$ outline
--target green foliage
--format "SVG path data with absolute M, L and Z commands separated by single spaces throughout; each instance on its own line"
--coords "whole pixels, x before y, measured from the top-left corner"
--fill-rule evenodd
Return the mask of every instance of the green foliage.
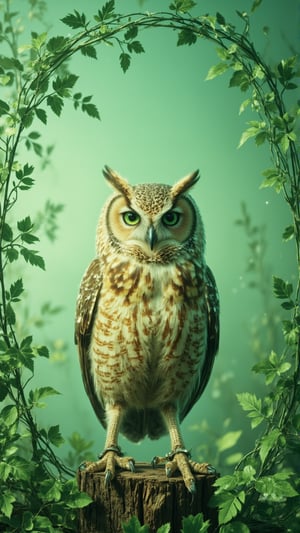
M 93 441 L 86 441 L 78 432 L 74 432 L 68 440 L 71 448 L 66 458 L 66 463 L 72 468 L 76 468 L 83 462 L 87 460 L 93 460 L 94 454 L 92 450 Z
M 264 145 L 269 147 L 273 165 L 263 172 L 262 188 L 272 188 L 284 198 L 290 210 L 291 222 L 283 231 L 283 240 L 295 240 L 297 266 L 300 261 L 300 168 L 297 132 L 299 117 L 299 101 L 293 99 L 299 74 L 298 59 L 295 55 L 278 60 L 275 67 L 269 66 L 255 48 L 250 35 L 250 15 L 246 12 L 237 12 L 240 28 L 228 23 L 222 13 L 193 17 L 190 11 L 197 4 L 189 0 L 176 0 L 169 5 L 170 12 L 120 15 L 116 13 L 114 1 L 105 2 L 90 22 L 86 15 L 75 10 L 61 19 L 72 35 L 49 36 L 47 32 L 33 32 L 21 60 L 18 45 L 18 33 L 15 22 L 17 13 L 10 10 L 10 2 L 6 3 L 1 13 L 0 38 L 4 51 L 0 58 L 0 82 L 6 93 L 0 100 L 0 213 L 1 217 L 0 236 L 0 397 L 1 403 L 0 524 L 7 531 L 45 531 L 49 533 L 74 529 L 74 510 L 89 503 L 89 497 L 79 493 L 74 480 L 67 478 L 74 473 L 58 459 L 52 448 L 62 445 L 63 439 L 59 427 L 39 428 L 34 412 L 45 407 L 45 400 L 58 393 L 50 386 L 28 390 L 38 357 L 49 357 L 48 347 L 36 345 L 31 334 L 19 335 L 18 313 L 25 291 L 23 280 L 17 275 L 8 281 L 7 271 L 20 261 L 45 270 L 45 263 L 37 248 L 39 241 L 38 231 L 45 230 L 50 239 L 56 237 L 57 217 L 63 206 L 47 203 L 43 213 L 17 220 L 12 216 L 19 197 L 34 188 L 34 167 L 19 160 L 22 143 L 46 164 L 51 156 L 52 147 L 44 148 L 39 127 L 47 124 L 49 112 L 60 118 L 68 101 L 92 118 L 100 119 L 100 115 L 90 95 L 85 96 L 76 90 L 78 76 L 69 71 L 68 59 L 77 52 L 94 61 L 97 57 L 96 46 L 103 44 L 118 45 L 120 66 L 125 73 L 134 57 L 145 52 L 139 37 L 139 30 L 156 27 L 169 28 L 178 32 L 177 45 L 197 45 L 204 38 L 217 45 L 218 63 L 208 70 L 208 81 L 227 72 L 230 88 L 239 88 L 245 98 L 240 107 L 240 114 L 247 109 L 255 114 L 240 139 L 240 148 L 251 138 L 258 147 Z M 289 456 L 300 451 L 299 438 L 300 421 L 299 402 L 300 347 L 299 278 L 292 282 L 273 276 L 273 295 L 286 315 L 282 323 L 281 332 L 285 345 L 280 353 L 272 342 L 252 370 L 265 380 L 266 391 L 263 397 L 247 392 L 238 394 L 238 402 L 251 420 L 251 426 L 262 430 L 252 450 L 239 460 L 233 473 L 218 479 L 212 504 L 219 507 L 219 527 L 221 532 L 248 532 L 253 521 L 259 522 L 262 531 L 266 524 L 275 528 L 278 523 L 284 523 L 287 531 L 299 524 L 299 480 Z M 262 231 L 252 226 L 245 207 L 240 222 L 246 232 L 254 261 L 249 269 L 256 275 L 262 272 L 257 243 Z M 182 532 L 207 531 L 208 525 L 200 516 L 185 518 Z M 228 432 L 217 440 L 218 449 L 223 451 L 238 443 L 240 430 Z M 74 451 L 69 458 L 69 464 L 89 449 L 90 445 L 73 434 L 71 441 Z M 46 3 L 30 0 L 31 16 L 41 19 Z M 147 531 L 147 526 L 141 526 L 135 517 L 123 527 L 124 531 Z M 271 293 L 271 288 L 263 278 L 264 294 Z M 250 11 L 257 9 L 262 0 L 254 0 Z M 168 525 L 163 525 L 159 532 L 168 531 Z
M 183 517 L 182 522 L 182 526 L 181 533 L 206 533 L 209 529 L 209 521 L 204 521 L 202 513 L 195 515 L 190 515 L 187 517 Z M 150 529 L 149 529 L 148 525 L 141 525 L 137 517 L 133 516 L 128 522 L 122 525 L 123 533 L 149 533 Z M 170 524 L 164 524 L 157 529 L 157 533 L 170 533 Z

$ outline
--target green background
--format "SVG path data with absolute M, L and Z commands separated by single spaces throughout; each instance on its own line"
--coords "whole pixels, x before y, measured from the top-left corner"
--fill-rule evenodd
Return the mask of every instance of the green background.
M 101 207 L 111 192 L 102 176 L 102 168 L 106 164 L 117 170 L 132 183 L 151 181 L 171 183 L 199 167 L 202 178 L 193 191 L 205 223 L 207 243 L 206 258 L 216 277 L 221 298 L 221 344 L 211 380 L 203 396 L 182 424 L 186 447 L 192 448 L 194 457 L 200 456 L 201 446 L 208 446 L 207 455 L 214 454 L 210 448 L 225 431 L 244 429 L 239 445 L 246 451 L 254 442 L 254 437 L 236 401 L 235 392 L 261 390 L 261 382 L 251 374 L 251 368 L 256 361 L 253 351 L 252 326 L 263 324 L 265 311 L 260 292 L 247 286 L 252 277 L 247 271 L 249 252 L 244 232 L 235 222 L 241 215 L 241 202 L 245 202 L 254 224 L 266 226 L 266 263 L 270 269 L 269 287 L 272 287 L 271 273 L 286 279 L 294 279 L 294 243 L 282 243 L 282 230 L 291 222 L 282 198 L 270 189 L 258 190 L 262 179 L 261 172 L 272 165 L 267 146 L 257 148 L 252 141 L 237 150 L 240 137 L 247 121 L 258 119 L 248 111 L 239 116 L 240 103 L 248 97 L 237 89 L 228 89 L 229 76 L 225 75 L 212 81 L 205 81 L 208 69 L 219 61 L 213 44 L 201 39 L 193 46 L 176 47 L 177 35 L 172 30 L 150 29 L 138 35 L 147 53 L 134 56 L 129 71 L 124 75 L 119 64 L 120 48 L 102 45 L 97 48 L 98 61 L 78 55 L 71 60 L 70 70 L 80 76 L 75 91 L 92 96 L 101 116 L 101 122 L 73 109 L 71 102 L 66 104 L 61 118 L 49 115 L 47 126 L 35 125 L 43 135 L 43 145 L 55 145 L 50 165 L 44 171 L 31 151 L 20 153 L 20 159 L 34 164 L 37 183 L 33 193 L 24 193 L 19 203 L 19 217 L 41 210 L 47 199 L 66 205 L 59 219 L 60 231 L 54 244 L 42 239 L 40 250 L 46 261 L 46 272 L 24 267 L 23 274 L 30 314 L 28 320 L 34 322 L 41 317 L 40 306 L 47 301 L 64 308 L 44 328 L 36 328 L 35 343 L 49 343 L 52 347 L 51 360 L 38 360 L 34 386 L 51 385 L 61 392 L 60 396 L 48 400 L 48 408 L 37 413 L 39 419 L 45 426 L 59 424 L 66 439 L 75 431 L 94 443 L 93 451 L 95 455 L 103 449 L 105 434 L 95 416 L 83 389 L 77 355 L 73 340 L 75 302 L 83 272 L 95 255 L 95 230 Z M 299 2 L 295 0 L 264 0 L 260 8 L 252 15 L 251 34 L 256 46 L 273 66 L 299 48 Z M 47 19 L 49 36 L 65 35 L 72 31 L 59 20 L 74 8 L 91 18 L 103 4 L 97 1 L 48 1 Z M 252 1 L 203 1 L 197 3 L 194 14 L 222 13 L 228 21 L 242 28 L 242 23 L 235 10 L 250 12 Z M 122 449 L 142 461 L 169 451 L 169 441 L 166 437 L 155 442 L 145 441 L 137 445 L 120 438 Z M 144 0 L 116 1 L 117 12 L 168 10 L 169 1 Z M 12 4 L 23 12 L 23 22 L 30 31 L 45 32 L 45 27 L 35 20 L 28 20 L 25 2 L 17 0 Z M 67 442 L 59 451 L 62 458 L 68 454 Z M 22 35 L 21 44 L 26 44 L 26 37 Z M 269 33 L 262 31 L 265 26 L 269 27 Z M 205 421 L 208 428 L 199 427 Z

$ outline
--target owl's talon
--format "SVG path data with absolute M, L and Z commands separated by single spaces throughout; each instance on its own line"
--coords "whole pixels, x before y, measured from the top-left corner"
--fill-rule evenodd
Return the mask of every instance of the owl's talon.
M 157 462 L 157 458 L 158 460 L 157 456 L 154 456 L 151 461 L 151 465 L 153 469 L 154 468 L 156 467 L 158 463 Z
M 166 475 L 169 479 L 171 477 L 173 472 L 172 473 L 172 468 L 166 466 L 165 470 L 166 474 Z
M 135 471 L 135 464 L 133 460 L 129 460 L 127 464 L 128 470 L 130 470 L 133 474 Z
M 207 470 L 209 474 L 215 474 L 217 471 L 213 466 L 209 464 L 208 466 L 207 464 Z
M 109 470 L 108 469 L 105 473 L 105 486 L 108 487 L 111 483 L 112 478 L 113 478 L 112 472 Z
M 188 489 L 189 491 L 193 496 L 196 492 L 196 485 L 195 480 L 192 480 L 190 484 L 190 487 Z

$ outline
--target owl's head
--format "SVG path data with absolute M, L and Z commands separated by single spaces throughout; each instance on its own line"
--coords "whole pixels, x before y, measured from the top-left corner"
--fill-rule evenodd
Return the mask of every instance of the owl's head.
M 97 244 L 99 253 L 108 244 L 123 254 L 136 257 L 140 261 L 159 263 L 167 263 L 177 259 L 180 255 L 198 252 L 202 256 L 204 248 L 204 229 L 199 211 L 194 201 L 188 193 L 189 189 L 199 180 L 199 172 L 196 171 L 184 177 L 173 185 L 151 183 L 132 186 L 116 172 L 106 166 L 103 173 L 115 192 L 106 204 L 100 219 Z

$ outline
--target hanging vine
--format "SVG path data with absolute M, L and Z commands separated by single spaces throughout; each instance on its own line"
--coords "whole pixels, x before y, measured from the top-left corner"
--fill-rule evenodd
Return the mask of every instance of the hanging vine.
M 78 77 L 69 71 L 68 59 L 79 53 L 97 60 L 97 47 L 108 42 L 119 49 L 119 61 L 124 73 L 130 66 L 133 56 L 145 52 L 140 39 L 141 32 L 155 28 L 177 32 L 177 46 L 201 45 L 201 40 L 206 39 L 216 45 L 219 62 L 208 71 L 208 81 L 226 72 L 231 72 L 230 87 L 239 87 L 247 96 L 240 111 L 250 108 L 256 116 L 241 136 L 240 147 L 252 137 L 257 145 L 267 144 L 272 158 L 272 166 L 263 172 L 264 179 L 261 186 L 273 188 L 288 205 L 292 222 L 283 231 L 283 240 L 294 239 L 296 264 L 298 268 L 300 256 L 300 166 L 296 130 L 300 112 L 297 98 L 291 106 L 287 97 L 297 88 L 299 65 L 297 56 L 279 60 L 275 69 L 267 64 L 250 39 L 250 15 L 238 12 L 242 31 L 238 29 L 221 15 L 193 16 L 191 12 L 196 3 L 189 0 L 174 0 L 166 12 L 117 14 L 113 0 L 107 2 L 95 13 L 93 24 L 84 13 L 73 11 L 61 20 L 75 35 L 48 37 L 47 33 L 33 33 L 28 49 L 20 55 L 18 48 L 18 35 L 14 22 L 17 13 L 11 11 L 7 0 L 0 29 L 0 40 L 8 54 L 0 56 L 0 82 L 9 91 L 12 98 L 0 101 L 0 218 L 0 398 L 2 402 L 0 440 L 1 451 L 0 466 L 0 523 L 6 531 L 60 531 L 73 529 L 73 509 L 89 503 L 89 498 L 77 491 L 72 472 L 56 456 L 53 447 L 60 445 L 63 440 L 57 425 L 47 430 L 38 428 L 33 411 L 42 406 L 44 398 L 58 393 L 51 387 L 29 389 L 37 357 L 49 357 L 46 346 L 35 346 L 31 335 L 18 339 L 16 328 L 18 304 L 24 292 L 23 279 L 8 282 L 7 271 L 16 261 L 23 261 L 44 270 L 44 260 L 36 249 L 39 240 L 31 216 L 15 222 L 12 215 L 19 197 L 34 186 L 34 167 L 19 160 L 19 149 L 24 144 L 42 158 L 45 154 L 36 125 L 47 122 L 47 115 L 52 112 L 60 118 L 66 100 L 93 118 L 99 119 L 99 113 L 91 98 L 74 91 Z M 272 345 L 268 357 L 255 365 L 254 372 L 264 375 L 270 393 L 262 399 L 248 393 L 238 394 L 238 401 L 251 419 L 251 427 L 262 426 L 261 436 L 236 467 L 231 475 L 221 477 L 216 484 L 217 489 L 212 503 L 219 507 L 219 528 L 223 533 L 237 531 L 244 533 L 253 529 L 253 522 L 275 528 L 279 522 L 285 523 L 286 531 L 292 531 L 299 517 L 299 476 L 288 466 L 287 455 L 300 450 L 299 375 L 299 328 L 299 276 L 294 285 L 274 275 L 273 292 L 288 316 L 281 325 L 286 347 L 281 354 L 274 353 Z M 26 442 L 27 456 L 21 453 L 22 444 Z M 253 11 L 260 2 L 253 3 Z

